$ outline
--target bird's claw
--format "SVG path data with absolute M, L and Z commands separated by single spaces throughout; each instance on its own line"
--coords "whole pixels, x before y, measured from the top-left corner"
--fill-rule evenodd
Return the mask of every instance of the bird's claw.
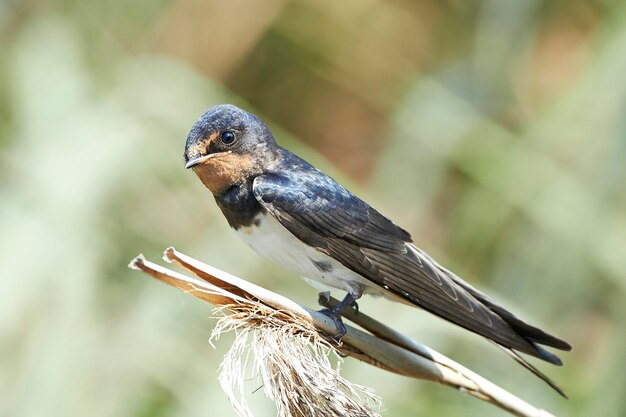
M 336 308 L 326 308 L 319 311 L 321 313 L 325 315 L 331 319 L 334 323 L 338 330 L 337 334 L 333 335 L 332 338 L 338 343 L 342 337 L 347 333 L 347 329 L 340 316 L 339 312 L 334 309 Z
M 325 292 L 320 292 L 318 295 L 318 304 L 324 307 L 328 307 L 330 304 L 331 296 L 331 292 L 329 291 L 323 291 Z
M 341 318 L 341 312 L 348 306 L 354 307 L 358 314 L 358 305 L 355 300 L 361 296 L 348 293 L 343 300 L 331 308 L 327 308 L 320 310 L 320 313 L 324 314 L 333 320 L 338 330 L 337 334 L 333 336 L 333 339 L 338 342 L 346 333 L 347 329 Z M 330 302 L 330 291 L 326 292 L 319 293 L 319 301 L 321 305 L 329 306 Z M 326 304 L 322 303 L 326 300 Z

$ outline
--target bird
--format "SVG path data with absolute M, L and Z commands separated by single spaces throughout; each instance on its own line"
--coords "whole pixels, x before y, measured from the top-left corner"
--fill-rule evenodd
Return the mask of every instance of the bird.
M 327 175 L 293 153 L 278 145 L 268 126 L 257 116 L 231 104 L 219 104 L 208 109 L 193 125 L 186 139 L 184 156 L 186 169 L 191 169 L 211 193 L 230 226 L 243 241 L 262 256 L 298 274 L 315 287 L 332 288 L 345 291 L 346 295 L 335 307 L 320 310 L 334 321 L 339 331 L 335 336 L 338 341 L 347 331 L 340 317 L 342 309 L 352 306 L 365 294 L 382 297 L 420 308 L 494 342 L 521 364 L 566 398 L 564 391 L 519 353 L 526 354 L 558 366 L 563 365 L 559 357 L 545 349 L 542 345 L 565 351 L 571 350 L 570 344 L 528 323 L 438 263 L 424 251 L 417 247 L 409 233 Z

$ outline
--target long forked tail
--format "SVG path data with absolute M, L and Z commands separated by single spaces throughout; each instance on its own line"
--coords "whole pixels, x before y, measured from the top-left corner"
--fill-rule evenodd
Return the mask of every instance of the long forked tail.
M 558 366 L 562 366 L 562 362 L 559 357 L 540 346 L 542 345 L 569 352 L 572 348 L 570 344 L 532 325 L 521 319 L 500 305 L 488 296 L 462 280 L 453 273 L 440 266 L 440 269 L 449 275 L 457 284 L 461 286 L 484 305 L 503 319 L 516 333 L 527 341 L 533 347 L 533 351 L 525 353 L 531 354 L 536 357 Z M 567 398 L 567 396 L 561 388 L 548 377 L 525 359 L 517 352 L 508 347 L 499 344 L 494 342 L 520 364 L 545 382 L 562 396 Z
M 495 344 L 508 354 L 516 361 L 546 383 L 557 392 L 562 396 L 567 399 L 568 397 L 564 391 L 551 379 L 539 370 L 525 359 L 519 354 L 513 350 L 509 348 L 500 345 L 494 342 Z
M 567 342 L 547 333 L 540 329 L 524 321 L 496 303 L 484 294 L 478 293 L 473 296 L 480 295 L 480 301 L 490 309 L 497 314 L 519 334 L 526 339 L 534 344 L 538 349 L 541 354 L 542 358 L 549 362 L 559 366 L 563 364 L 557 356 L 535 345 L 538 344 L 548 346 L 561 350 L 569 351 L 573 348 Z

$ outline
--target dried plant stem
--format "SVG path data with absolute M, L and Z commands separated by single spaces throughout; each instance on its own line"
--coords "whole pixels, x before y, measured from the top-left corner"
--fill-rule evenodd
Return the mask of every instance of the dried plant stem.
M 248 359 L 253 357 L 252 372 L 260 381 L 267 396 L 275 402 L 279 416 L 292 417 L 325 416 L 347 416 L 380 417 L 376 410 L 380 408 L 380 400 L 367 388 L 354 384 L 343 378 L 331 364 L 328 355 L 335 351 L 327 340 L 321 336 L 312 324 L 290 315 L 253 302 L 244 302 L 223 307 L 234 313 L 222 316 L 213 330 L 210 340 L 214 340 L 225 332 L 234 331 L 237 336 L 220 367 L 220 383 L 230 399 L 234 409 L 241 415 L 247 417 L 252 415 L 247 406 L 243 386 L 247 379 L 245 370 L 251 368 Z
M 361 312 L 357 313 L 348 309 L 343 315 L 366 330 L 366 332 L 347 325 L 348 330 L 341 343 L 331 345 L 339 352 L 383 369 L 405 376 L 433 381 L 456 388 L 480 399 L 491 403 L 517 416 L 524 417 L 551 417 L 550 413 L 533 406 L 441 354 L 416 342 Z M 146 260 L 140 255 L 130 263 L 129 267 L 148 273 L 155 278 L 213 304 L 237 312 L 235 306 L 250 305 L 290 318 L 278 327 L 293 323 L 312 328 L 325 339 L 329 347 L 333 340 L 327 335 L 334 335 L 337 331 L 333 322 L 323 314 L 298 304 L 287 298 L 220 270 L 181 253 L 170 247 L 164 252 L 164 261 L 177 265 L 196 275 L 200 280 L 180 274 Z M 248 322 L 261 327 L 264 322 L 248 308 L 244 314 L 249 315 Z M 331 298 L 331 304 L 338 301 Z

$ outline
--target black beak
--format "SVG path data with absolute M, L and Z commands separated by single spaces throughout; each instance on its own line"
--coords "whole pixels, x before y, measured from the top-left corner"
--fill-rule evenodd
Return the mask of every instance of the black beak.
M 230 150 L 228 151 L 213 153 L 195 158 L 195 159 L 190 160 L 186 163 L 185 168 L 186 169 L 192 168 L 198 165 L 204 164 L 204 163 L 210 159 L 214 158 L 218 158 L 232 153 Z

